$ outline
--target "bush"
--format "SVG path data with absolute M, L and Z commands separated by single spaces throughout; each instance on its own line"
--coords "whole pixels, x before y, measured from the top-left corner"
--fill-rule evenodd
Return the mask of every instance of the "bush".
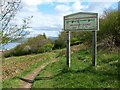
M 54 45 L 52 44 L 46 44 L 44 45 L 45 49 L 46 53 L 47 51 L 51 51 Z
M 54 45 L 52 44 L 45 44 L 44 46 L 40 47 L 39 46 L 38 53 L 42 53 L 46 52 L 51 51 Z
M 25 54 L 24 49 L 23 51 L 24 47 L 23 45 L 18 45 L 14 50 L 14 51 L 13 55 L 16 56 L 20 56 Z
M 45 47 L 39 47 L 37 52 L 40 53 L 44 53 L 45 51 Z
M 45 34 L 43 35 L 39 35 L 36 37 L 32 37 L 30 38 L 25 42 L 24 43 L 17 46 L 15 48 L 11 50 L 6 51 L 3 56 L 5 57 L 18 56 L 29 54 L 34 53 L 43 53 L 49 51 L 51 51 L 53 49 L 53 45 L 54 46 L 52 41 L 48 38 L 46 38 Z
M 19 56 L 29 54 L 31 53 L 31 47 L 29 46 L 27 46 L 23 44 L 22 44 L 20 45 L 19 45 L 16 47 L 10 50 L 5 51 L 3 54 L 3 56 L 7 58 L 8 57 L 15 56 Z
M 3 53 L 3 57 L 5 57 L 5 58 L 13 56 L 13 54 L 14 50 L 12 49 L 10 50 L 4 51 Z
M 77 45 L 81 42 L 77 39 L 79 38 L 71 38 L 71 45 Z
M 23 50 L 24 54 L 30 54 L 31 52 L 31 47 L 28 45 L 24 47 Z

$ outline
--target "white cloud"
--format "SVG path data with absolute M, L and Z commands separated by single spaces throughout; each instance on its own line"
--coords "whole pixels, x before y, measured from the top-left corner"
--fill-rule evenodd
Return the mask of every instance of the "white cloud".
M 63 5 L 57 5 L 55 8 L 56 11 L 60 14 L 61 13 L 65 13 L 69 11 L 70 9 L 70 7 L 66 5 L 62 4 Z
M 71 2 L 81 1 L 84 2 L 118 2 L 120 0 L 24 0 L 22 1 L 28 5 L 38 5 L 43 3 L 47 3 L 58 2 L 64 2 L 62 3 Z
M 65 15 L 76 12 L 81 11 L 81 9 L 86 8 L 86 6 L 82 5 L 80 1 L 77 0 L 74 2 L 73 3 L 71 6 L 68 4 L 67 3 L 58 5 L 55 7 L 56 12 L 58 12 L 58 14 L 63 15 Z
M 90 2 L 87 8 L 83 10 L 90 12 L 96 12 L 100 14 L 98 15 L 102 15 L 102 14 L 105 8 L 106 9 L 110 8 L 110 6 L 114 3 L 112 2 Z
M 81 1 L 76 1 L 72 6 L 73 10 L 76 11 L 77 11 L 83 8 L 83 7 L 80 2 Z
M 45 33 L 47 37 L 57 37 L 59 35 L 59 31 L 51 31 L 53 30 L 49 31 L 41 30 L 37 31 L 39 30 L 35 30 L 33 31 L 29 31 L 32 33 L 27 37 L 34 37 L 40 34 L 41 34 Z
M 26 30 L 30 31 L 30 36 L 36 36 L 36 35 L 45 33 L 47 36 L 58 36 L 58 34 L 61 29 L 62 28 L 60 24 L 64 22 L 62 22 L 62 16 L 61 19 L 59 15 L 45 14 L 39 11 L 37 5 L 31 5 L 31 6 L 24 3 L 23 2 L 23 6 L 24 6 L 18 13 L 16 17 L 16 21 L 14 21 L 18 24 L 22 23 L 22 19 L 27 17 L 29 16 L 33 16 L 32 21 L 33 22 L 29 25 L 33 28 L 29 29 Z
M 118 2 L 120 0 L 80 0 L 84 2 L 86 1 L 89 2 Z
M 27 5 L 31 5 L 29 6 L 35 5 L 39 5 L 43 3 L 51 3 L 56 1 L 52 0 L 23 0 L 23 4 L 24 3 Z
M 84 10 L 85 11 L 92 12 L 90 11 L 94 12 L 98 12 L 101 13 L 105 7 L 107 8 L 111 6 L 112 3 L 110 2 L 105 3 L 103 2 L 92 2 L 90 3 L 86 6 L 82 4 L 81 4 L 80 0 L 72 0 L 73 4 L 68 4 L 68 2 L 72 1 L 70 0 L 71 1 L 67 0 L 63 1 L 65 0 L 24 0 L 23 2 L 23 6 L 22 10 L 18 13 L 17 17 L 19 20 L 20 23 L 20 19 L 30 16 L 33 16 L 32 23 L 31 22 L 32 29 L 29 29 L 30 33 L 31 31 L 31 36 L 36 36 L 34 35 L 46 33 L 47 36 L 56 36 L 58 35 L 60 30 L 62 29 L 63 23 L 63 16 L 66 15 L 76 12 L 79 12 Z M 58 2 L 67 2 L 62 4 L 60 3 L 59 5 L 59 3 L 55 6 L 55 10 L 56 14 L 46 14 L 41 11 L 38 10 L 40 9 L 36 6 L 44 3 L 52 3 L 53 1 Z
M 38 5 L 42 3 L 42 0 L 23 0 L 24 3 L 28 5 Z

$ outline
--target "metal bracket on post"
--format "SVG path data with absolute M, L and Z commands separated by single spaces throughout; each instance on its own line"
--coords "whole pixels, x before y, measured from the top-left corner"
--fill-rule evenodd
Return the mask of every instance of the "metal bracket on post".
M 92 65 L 95 66 L 97 65 L 97 60 L 96 62 L 97 56 L 97 48 L 96 44 L 97 40 L 97 31 L 92 31 L 93 36 L 92 43 Z
M 66 56 L 67 61 L 66 62 L 67 66 L 70 68 L 70 31 L 67 31 L 66 33 L 67 45 L 66 44 L 67 48 L 66 46 L 67 50 L 66 54 L 67 58 Z

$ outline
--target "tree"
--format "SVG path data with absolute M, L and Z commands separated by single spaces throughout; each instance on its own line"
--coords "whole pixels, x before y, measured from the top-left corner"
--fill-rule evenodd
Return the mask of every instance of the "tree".
M 106 43 L 110 45 L 109 46 L 113 45 L 118 46 L 120 46 L 119 42 L 120 44 L 120 30 L 118 12 L 117 10 L 106 10 L 105 12 L 104 10 L 104 15 L 103 16 L 100 20 L 100 31 L 98 33 L 98 40 L 105 40 Z
M 60 48 L 58 49 L 63 48 L 66 46 L 66 33 L 65 32 L 61 32 L 59 35 L 57 40 L 55 40 L 54 50 L 55 49 L 57 49 Z
M 46 39 L 47 38 L 44 32 L 43 34 L 44 38 Z
M 6 45 L 6 44 L 18 39 L 22 38 L 28 34 L 30 32 L 26 31 L 25 30 L 25 29 L 30 28 L 29 25 L 30 21 L 32 17 L 33 16 L 29 17 L 28 17 L 24 19 L 23 18 L 23 23 L 24 24 L 20 25 L 13 24 L 14 18 L 17 12 L 21 7 L 20 4 L 21 4 L 21 0 L 3 0 L 3 1 L 0 6 L 1 10 L 1 15 L 0 20 L 1 24 L 0 33 L 0 40 L 2 45 Z
M 20 44 L 12 49 L 4 51 L 3 56 L 5 57 L 18 56 L 30 54 L 35 53 L 42 53 L 47 52 L 52 50 L 54 46 L 53 42 L 48 38 L 45 38 L 44 35 L 39 35 L 35 37 L 33 37 L 27 38 L 29 39 L 25 42 L 21 44 Z

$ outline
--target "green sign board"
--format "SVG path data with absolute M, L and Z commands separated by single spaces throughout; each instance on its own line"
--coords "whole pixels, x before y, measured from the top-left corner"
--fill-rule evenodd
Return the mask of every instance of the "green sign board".
M 88 31 L 86 30 L 90 31 L 93 30 L 91 31 L 95 31 L 99 30 L 98 23 L 98 14 L 96 13 L 87 13 L 81 12 L 79 13 L 72 14 L 65 16 L 64 17 L 64 30 L 67 31 L 80 31 L 78 30 Z

